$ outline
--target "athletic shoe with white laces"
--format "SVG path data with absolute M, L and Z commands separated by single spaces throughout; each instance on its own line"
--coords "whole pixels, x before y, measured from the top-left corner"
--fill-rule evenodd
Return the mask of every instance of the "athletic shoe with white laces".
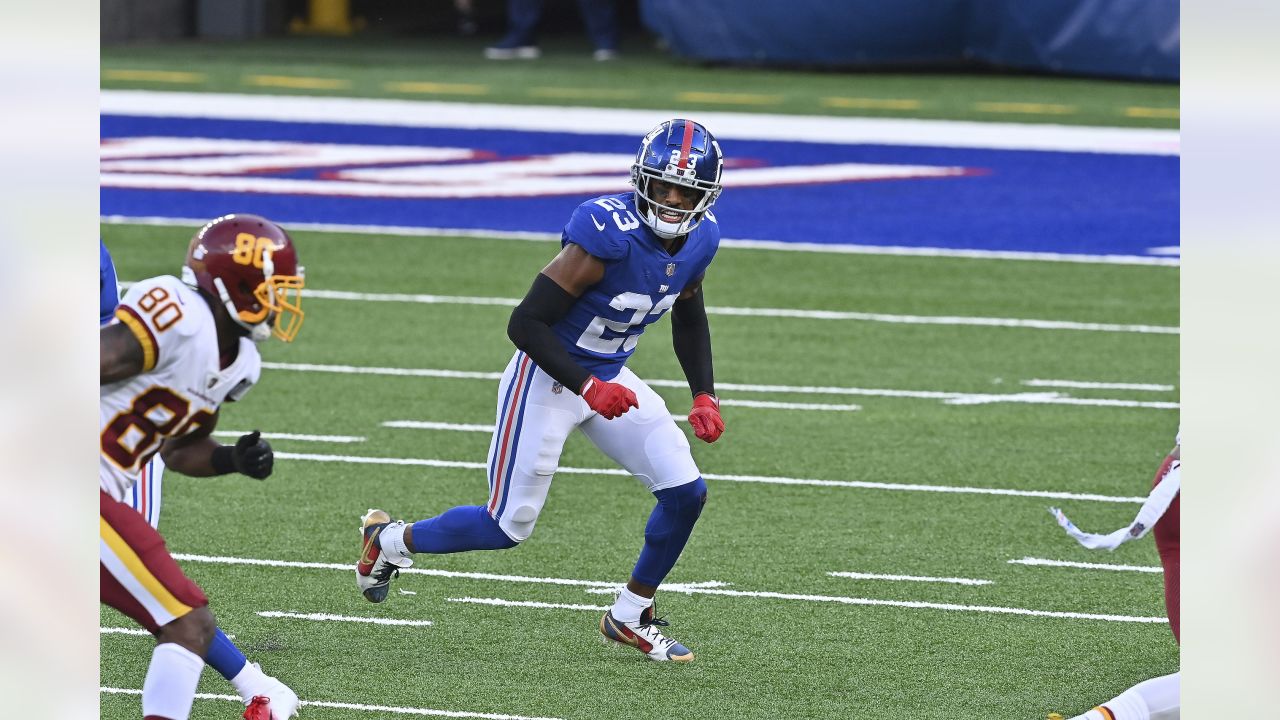
M 669 626 L 668 621 L 655 617 L 653 605 L 643 611 L 639 622 L 625 623 L 614 618 L 610 609 L 602 618 L 600 624 L 600 631 L 605 638 L 617 643 L 633 647 L 643 652 L 652 660 L 659 661 L 691 662 L 695 657 L 688 648 L 672 639 L 664 636 L 658 628 Z
M 399 568 L 406 568 L 412 565 L 412 560 L 408 558 L 393 560 L 386 557 L 381 549 L 379 541 L 381 535 L 384 531 L 403 532 L 404 521 L 393 521 L 384 510 L 370 509 L 362 518 L 361 530 L 363 539 L 362 553 L 356 565 L 356 575 L 357 585 L 366 599 L 375 603 L 381 603 L 386 599 L 391 580 L 399 575 Z

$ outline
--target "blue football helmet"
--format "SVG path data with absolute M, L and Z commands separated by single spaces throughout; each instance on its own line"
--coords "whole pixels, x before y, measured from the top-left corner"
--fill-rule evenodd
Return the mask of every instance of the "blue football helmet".
M 661 238 L 672 239 L 687 234 L 702 221 L 722 190 L 721 180 L 723 161 L 720 148 L 714 137 L 701 124 L 685 119 L 673 119 L 660 124 L 644 137 L 631 170 L 631 181 L 635 188 L 635 203 L 645 223 Z M 661 204 L 653 199 L 649 187 L 654 179 L 693 189 L 699 194 L 693 209 L 685 210 Z

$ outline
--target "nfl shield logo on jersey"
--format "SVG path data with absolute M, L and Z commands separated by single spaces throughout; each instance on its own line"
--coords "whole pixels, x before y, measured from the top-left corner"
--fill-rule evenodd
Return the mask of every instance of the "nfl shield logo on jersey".
M 673 276 L 676 270 L 676 263 L 668 263 L 665 271 L 667 276 L 669 277 Z

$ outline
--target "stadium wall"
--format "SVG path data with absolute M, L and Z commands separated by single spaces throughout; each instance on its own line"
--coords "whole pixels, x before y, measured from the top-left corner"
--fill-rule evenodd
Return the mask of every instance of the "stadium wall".
M 1180 18 L 1178 0 L 898 0 L 889 4 L 880 0 L 789 0 L 785 2 L 742 2 L 738 0 L 641 0 L 642 21 L 679 55 L 696 60 L 718 62 L 842 67 L 983 62 L 995 66 L 1026 70 L 1166 81 L 1179 80 Z

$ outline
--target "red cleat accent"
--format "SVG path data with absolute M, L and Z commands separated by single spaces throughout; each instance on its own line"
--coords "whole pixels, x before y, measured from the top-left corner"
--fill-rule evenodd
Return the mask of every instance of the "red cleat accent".
M 250 701 L 243 715 L 244 720 L 271 720 L 270 699 L 266 696 L 259 695 L 253 697 Z

